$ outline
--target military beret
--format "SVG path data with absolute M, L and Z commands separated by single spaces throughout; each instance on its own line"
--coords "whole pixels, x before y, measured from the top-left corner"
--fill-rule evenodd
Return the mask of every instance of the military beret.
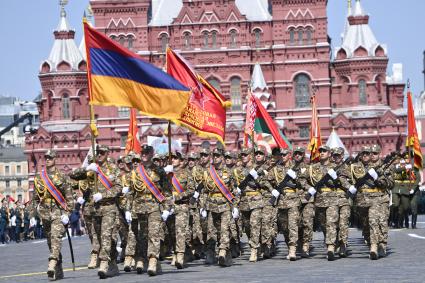
M 305 148 L 301 147 L 302 146 L 297 146 L 293 151 L 295 154 L 296 152 L 303 153 L 304 155 L 305 151 Z
M 96 150 L 97 153 L 102 152 L 107 152 L 109 151 L 109 147 L 105 145 L 97 145 Z
M 56 158 L 57 154 L 55 150 L 50 149 L 48 150 L 47 151 L 44 156 L 46 157 L 55 158 Z
M 195 160 L 199 158 L 199 155 L 197 153 L 193 152 L 192 152 L 188 154 L 188 159 L 195 159 Z
M 341 147 L 336 147 L 331 149 L 331 153 L 334 155 L 343 155 L 344 153 L 344 149 Z
M 141 149 L 141 152 L 144 153 L 153 153 L 154 150 L 153 147 L 146 144 L 144 144 Z

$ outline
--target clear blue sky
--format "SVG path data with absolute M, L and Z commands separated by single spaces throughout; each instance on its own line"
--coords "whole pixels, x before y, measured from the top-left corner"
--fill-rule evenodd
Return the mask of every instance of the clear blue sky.
M 59 21 L 59 9 L 58 0 L 35 0 L 14 1 L 1 1 L 0 8 L 0 32 L 2 40 L 0 46 L 0 95 L 9 95 L 16 96 L 29 100 L 34 99 L 42 88 L 37 77 L 40 63 L 47 58 L 53 43 L 53 32 Z M 425 48 L 425 0 L 362 0 L 363 7 L 370 16 L 370 24 L 378 41 L 387 44 L 390 61 L 387 72 L 391 72 L 392 63 L 403 63 L 403 71 L 404 79 L 410 78 L 413 92 L 417 95 L 424 89 L 423 72 L 423 52 Z M 347 10 L 347 0 L 328 0 L 328 31 L 333 41 L 333 48 L 340 45 L 340 35 L 343 29 Z M 69 22 L 76 31 L 76 41 L 78 46 L 81 39 L 82 33 L 81 19 L 88 0 L 70 0 L 66 8 Z

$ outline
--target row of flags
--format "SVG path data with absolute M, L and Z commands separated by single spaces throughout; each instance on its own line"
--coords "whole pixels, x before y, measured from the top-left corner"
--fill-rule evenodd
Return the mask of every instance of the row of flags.
M 164 119 L 187 128 L 199 136 L 205 138 L 214 138 L 224 144 L 226 123 L 226 108 L 231 106 L 230 102 L 204 78 L 194 70 L 186 60 L 170 48 L 166 49 L 166 72 L 143 60 L 138 55 L 123 47 L 103 34 L 97 31 L 84 20 L 84 32 L 87 57 L 90 104 L 95 105 L 127 107 L 131 108 L 126 152 L 132 151 L 140 152 L 140 146 L 136 116 L 138 111 L 148 116 Z M 249 91 L 247 99 L 246 118 L 244 133 L 244 145 L 248 147 L 254 146 L 255 134 L 268 134 L 272 136 L 277 147 L 293 149 L 291 143 L 279 129 L 264 107 L 259 99 Z M 407 94 L 408 102 L 408 134 L 406 146 L 413 154 L 415 167 L 422 168 L 422 156 L 414 118 L 414 113 L 410 89 Z M 311 96 L 312 114 L 310 132 L 310 141 L 308 147 L 311 153 L 310 157 L 311 161 L 317 160 L 320 155 L 318 150 L 322 143 L 315 94 Z

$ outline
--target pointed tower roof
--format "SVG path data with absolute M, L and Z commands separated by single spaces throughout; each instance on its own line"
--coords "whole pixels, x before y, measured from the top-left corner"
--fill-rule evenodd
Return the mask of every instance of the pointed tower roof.
M 55 29 L 54 34 L 55 40 L 49 56 L 46 61 L 50 66 L 50 71 L 57 71 L 58 65 L 64 62 L 68 64 L 72 70 L 78 70 L 78 66 L 84 59 L 81 53 L 74 40 L 75 31 L 71 29 L 69 24 L 66 18 L 66 12 L 64 8 L 66 1 L 61 1 L 60 4 L 61 5 L 60 20 L 56 30 Z
M 93 23 L 93 13 L 91 7 L 90 3 L 84 12 L 83 17 L 84 20 L 85 18 L 90 26 L 94 26 Z M 83 36 L 78 47 L 81 54 L 85 61 L 86 60 L 87 62 L 86 53 L 85 40 Z
M 344 149 L 344 156 L 345 158 L 349 156 L 349 154 L 347 150 L 342 141 L 336 132 L 335 129 L 332 129 L 332 131 L 326 143 L 326 145 L 330 147 L 331 149 L 333 148 L 340 147 Z
M 251 80 L 251 89 L 253 92 L 257 90 L 263 91 L 268 89 L 261 67 L 259 63 L 256 63 L 254 67 L 254 68 Z
M 369 25 L 369 17 L 364 11 L 361 5 L 361 0 L 356 0 L 354 7 L 349 6 L 348 24 L 344 29 L 344 33 L 342 36 L 343 41 L 341 47 L 337 48 L 337 52 L 342 49 L 344 49 L 347 55 L 347 58 L 351 58 L 354 57 L 354 53 L 359 47 L 364 48 L 367 52 L 368 56 L 372 57 L 375 56 L 375 51 L 380 45 L 384 51 L 385 55 L 387 54 L 386 46 L 379 44 L 374 34 Z M 351 0 L 348 5 L 351 5 Z

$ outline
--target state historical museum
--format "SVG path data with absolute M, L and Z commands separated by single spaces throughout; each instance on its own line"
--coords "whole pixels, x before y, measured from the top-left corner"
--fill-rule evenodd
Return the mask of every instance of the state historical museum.
M 309 139 L 309 128 L 311 116 L 310 97 L 314 91 L 317 98 L 322 137 L 325 143 L 332 130 L 337 133 L 351 153 L 357 153 L 363 145 L 380 144 L 385 154 L 403 146 L 407 122 L 403 107 L 404 85 L 399 76 L 386 77 L 388 64 L 387 47 L 378 41 L 369 25 L 369 16 L 363 9 L 360 1 L 350 1 L 345 25 L 341 26 L 342 38 L 332 38 L 332 46 L 340 46 L 332 50 L 327 24 L 327 0 L 109 0 L 92 0 L 90 12 L 94 27 L 162 69 L 165 64 L 165 50 L 167 45 L 183 55 L 192 66 L 234 104 L 227 114 L 226 147 L 233 149 L 240 147 L 243 139 L 246 97 L 249 87 L 261 101 L 280 128 L 294 145 L 307 146 Z M 62 6 L 50 56 L 40 65 L 39 76 L 42 88 L 38 103 L 41 124 L 37 134 L 26 138 L 26 150 L 32 174 L 44 164 L 43 155 L 49 147 L 59 152 L 58 165 L 66 170 L 80 166 L 90 146 L 89 110 L 87 96 L 86 62 L 83 42 L 79 46 L 74 40 L 75 31 L 68 24 L 65 8 Z M 130 111 L 125 108 L 95 107 L 96 119 L 100 134 L 97 142 L 110 146 L 114 157 L 124 153 Z M 166 128 L 166 121 L 139 116 L 140 135 L 144 143 L 148 136 L 162 136 Z M 184 128 L 173 126 L 173 139 L 180 139 L 184 150 L 195 149 L 207 143 Z M 213 147 L 216 140 L 208 140 Z

